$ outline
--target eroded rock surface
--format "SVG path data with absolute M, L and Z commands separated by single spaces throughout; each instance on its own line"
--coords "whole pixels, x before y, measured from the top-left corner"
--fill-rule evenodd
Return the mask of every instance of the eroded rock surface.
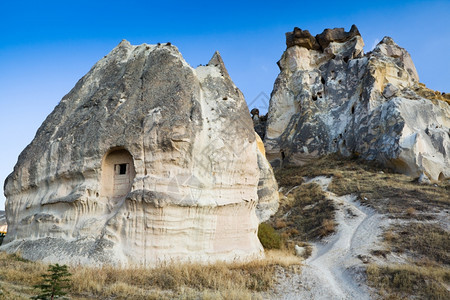
M 262 255 L 262 247 L 257 237 L 257 228 L 260 220 L 268 217 L 278 207 L 278 196 L 271 168 L 259 149 L 249 113 L 243 95 L 230 79 L 219 53 L 215 53 L 208 65 L 193 69 L 184 60 L 176 47 L 170 44 L 133 46 L 124 40 L 113 51 L 98 62 L 61 101 L 39 129 L 34 139 L 21 154 L 13 172 L 5 182 L 6 210 L 10 230 L 1 248 L 10 252 L 19 251 L 27 259 L 67 263 L 100 263 L 153 265 L 159 261 L 176 260 L 204 261 L 245 259 Z
M 450 107 L 445 94 L 427 92 L 426 88 L 420 83 L 418 75 L 409 53 L 397 45 L 390 37 L 385 37 L 371 52 L 364 55 L 363 50 L 364 43 L 355 25 L 347 32 L 342 29 L 328 29 L 315 37 L 311 45 L 302 41 L 313 36 L 297 28 L 291 33 L 287 33 L 287 48 L 278 64 L 281 71 L 275 83 L 271 97 L 266 130 L 264 139 L 267 157 L 274 166 L 290 164 L 299 165 L 315 157 L 330 153 L 340 153 L 346 156 L 352 155 L 361 156 L 368 160 L 375 160 L 406 174 L 417 176 L 423 172 L 431 179 L 436 180 L 450 177 Z M 423 97 L 432 93 L 432 99 Z M 314 46 L 315 41 L 320 47 Z
M 6 225 L 6 218 L 5 211 L 0 211 L 0 226 L 2 225 Z

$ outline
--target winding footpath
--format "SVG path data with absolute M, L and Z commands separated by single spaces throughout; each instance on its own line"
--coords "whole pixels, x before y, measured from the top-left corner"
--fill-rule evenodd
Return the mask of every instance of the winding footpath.
M 356 201 L 356 196 L 352 195 L 337 196 L 333 193 L 328 191 L 328 186 L 332 178 L 317 177 L 306 182 L 307 183 L 313 182 L 319 184 L 327 194 L 328 198 L 334 201 L 336 209 L 336 217 L 337 229 L 335 234 L 318 243 L 312 243 L 313 253 L 303 264 L 301 274 L 278 274 L 278 285 L 274 297 L 280 299 L 356 299 L 360 300 L 371 299 L 369 290 L 364 283 L 363 268 L 363 260 L 370 256 L 370 251 L 377 246 L 382 230 L 381 226 L 383 222 L 382 217 L 369 208 L 361 205 Z

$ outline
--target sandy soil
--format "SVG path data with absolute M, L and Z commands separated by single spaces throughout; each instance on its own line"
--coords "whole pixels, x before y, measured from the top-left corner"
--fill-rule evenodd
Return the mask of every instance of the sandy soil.
M 335 234 L 317 243 L 312 243 L 313 249 L 312 255 L 304 261 L 301 274 L 294 274 L 280 269 L 277 275 L 278 284 L 274 292 L 270 297 L 278 299 L 372 299 L 369 288 L 364 284 L 363 265 L 373 259 L 370 254 L 371 250 L 383 248 L 379 245 L 382 228 L 388 224 L 388 220 L 371 209 L 358 203 L 354 195 L 347 195 L 339 197 L 327 190 L 332 178 L 317 177 L 306 182 L 314 182 L 319 184 L 327 193 L 328 198 L 334 201 L 336 208 L 336 220 L 338 226 Z

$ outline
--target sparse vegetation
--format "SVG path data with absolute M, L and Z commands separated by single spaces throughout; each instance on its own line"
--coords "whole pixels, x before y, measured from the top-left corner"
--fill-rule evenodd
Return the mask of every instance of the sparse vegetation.
M 450 299 L 450 293 L 446 288 L 450 283 L 450 255 L 447 250 L 450 249 L 450 232 L 443 230 L 438 224 L 423 223 L 413 221 L 402 225 L 396 224 L 389 227 L 384 234 L 384 240 L 386 244 L 386 250 L 382 251 L 377 251 L 374 255 L 386 257 L 390 252 L 394 252 L 407 258 L 408 264 L 397 264 L 385 266 L 370 265 L 367 269 L 368 283 L 377 289 L 381 296 L 386 299 L 405 299 L 413 295 L 422 299 Z
M 446 208 L 450 205 L 450 180 L 435 183 L 431 185 L 418 185 L 417 180 L 405 175 L 395 173 L 374 163 L 369 163 L 360 159 L 341 157 L 337 155 L 329 155 L 313 161 L 309 164 L 299 167 L 292 167 L 278 170 L 274 173 L 278 181 L 288 183 L 287 187 L 297 186 L 303 182 L 303 177 L 327 176 L 333 179 L 328 189 L 339 196 L 350 194 L 355 194 L 359 196 L 359 201 L 374 208 L 381 213 L 389 214 L 393 217 L 398 218 L 425 220 L 433 217 L 430 213 Z M 411 213 L 413 208 L 416 213 Z
M 275 272 L 277 267 L 294 268 L 300 264 L 299 258 L 280 250 L 266 251 L 266 258 L 245 263 L 218 263 L 205 265 L 190 263 L 177 263 L 162 265 L 153 269 L 147 269 L 139 267 L 119 268 L 108 266 L 93 268 L 78 266 L 69 268 L 72 284 L 68 292 L 68 296 L 73 299 L 204 299 L 222 299 L 226 298 L 239 299 L 256 299 L 261 298 L 260 293 L 271 288 L 275 282 Z M 45 272 L 48 266 L 42 263 L 17 259 L 17 256 L 0 252 L 0 285 L 4 294 L 0 294 L 0 299 L 28 299 L 36 293 L 32 286 L 41 282 L 41 274 Z
M 367 267 L 368 283 L 377 289 L 379 294 L 385 299 L 410 299 L 413 294 L 415 299 L 450 299 L 450 293 L 446 287 L 450 278 L 450 270 L 448 269 L 433 267 L 421 267 L 413 265 L 407 265 L 403 264 L 399 265 L 379 266 L 373 264 Z
M 325 194 L 320 186 L 314 183 L 303 185 L 294 191 L 293 190 L 294 203 L 291 209 L 291 213 L 289 217 L 298 231 L 297 237 L 305 241 L 326 236 L 333 233 L 335 228 L 334 215 L 334 211 L 335 209 L 332 201 L 326 198 Z
M 286 239 L 297 243 L 303 241 L 309 241 L 329 235 L 334 233 L 336 224 L 334 220 L 334 213 L 335 209 L 332 201 L 326 198 L 325 193 L 319 185 L 312 183 L 300 185 L 303 181 L 302 176 L 294 175 L 290 180 L 284 180 L 284 182 L 289 182 L 288 188 L 293 190 L 283 199 L 279 210 L 272 219 L 271 223 L 281 234 Z M 293 173 L 293 169 L 287 169 L 288 175 L 279 170 L 276 175 L 285 179 Z M 297 187 L 292 189 L 293 186 Z
M 404 225 L 392 225 L 390 229 L 386 232 L 389 232 L 389 238 L 385 238 L 391 251 L 399 253 L 404 253 L 419 263 L 425 263 L 429 264 L 433 263 L 438 266 L 446 265 L 450 267 L 450 233 L 444 230 L 436 224 L 412 222 Z
M 419 84 L 415 86 L 414 91 L 420 96 L 429 99 L 434 100 L 438 100 L 446 102 L 450 105 L 450 94 L 442 93 L 441 92 L 432 90 L 426 87 L 426 85 L 422 83 L 419 83 Z
M 435 221 L 437 215 L 444 210 L 448 210 L 450 205 L 450 180 L 435 182 L 431 185 L 419 185 L 416 179 L 401 174 L 397 174 L 374 163 L 368 163 L 356 158 L 344 158 L 333 154 L 313 161 L 307 165 L 276 170 L 275 174 L 280 186 L 285 188 L 284 192 L 292 190 L 282 201 L 280 210 L 271 221 L 274 227 L 287 238 L 296 238 L 291 232 L 292 228 L 300 229 L 297 238 L 306 240 L 311 238 L 303 226 L 293 226 L 304 217 L 312 233 L 317 233 L 317 237 L 327 233 L 326 228 L 334 228 L 329 222 L 334 219 L 333 209 L 324 202 L 325 196 L 320 194 L 319 188 L 302 184 L 305 177 L 310 178 L 318 176 L 333 177 L 328 189 L 339 196 L 350 194 L 356 194 L 360 202 L 393 219 L 402 221 L 393 223 L 384 233 L 385 249 L 372 250 L 372 255 L 383 258 L 394 252 L 407 260 L 407 264 L 389 264 L 385 266 L 371 264 L 367 269 L 368 284 L 375 288 L 384 299 L 408 299 L 413 296 L 422 299 L 449 299 L 450 295 L 447 288 L 450 284 L 450 234 Z

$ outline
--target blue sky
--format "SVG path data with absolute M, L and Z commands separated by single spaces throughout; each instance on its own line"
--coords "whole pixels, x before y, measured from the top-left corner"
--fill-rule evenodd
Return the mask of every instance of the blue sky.
M 409 51 L 417 68 L 421 82 L 434 89 L 450 92 L 450 1 L 374 1 L 367 3 L 360 1 L 267 1 L 208 1 L 202 2 L 152 1 L 83 1 L 17 1 L 0 1 L 0 141 L 0 182 L 12 171 L 20 153 L 33 138 L 36 130 L 61 99 L 89 69 L 123 39 L 129 40 L 132 44 L 166 42 L 170 41 L 178 47 L 186 60 L 193 66 L 207 63 L 215 50 L 220 51 L 233 81 L 243 92 L 249 104 L 258 99 L 257 106 L 264 110 L 264 95 L 270 95 L 278 70 L 276 63 L 285 48 L 284 32 L 292 30 L 295 25 L 314 34 L 322 32 L 324 28 L 344 27 L 347 31 L 353 23 L 357 25 L 365 42 L 367 51 L 385 36 L 390 36 L 401 46 Z M 0 210 L 4 207 L 5 197 L 0 193 Z

